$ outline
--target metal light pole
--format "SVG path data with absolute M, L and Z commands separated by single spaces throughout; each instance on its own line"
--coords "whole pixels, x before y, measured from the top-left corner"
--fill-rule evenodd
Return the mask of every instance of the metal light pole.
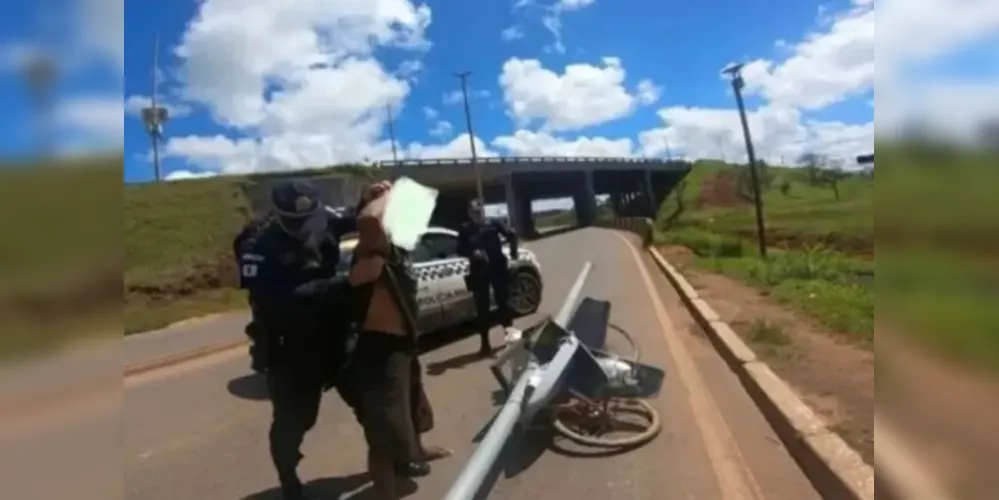
M 158 182 L 162 179 L 161 174 L 159 154 L 159 142 L 162 137 L 163 125 L 169 120 L 169 114 L 167 109 L 159 106 L 157 100 L 158 84 L 159 34 L 157 34 L 154 45 L 153 63 L 152 72 L 152 79 L 151 106 L 141 109 L 141 117 L 152 142 L 155 180 Z
M 32 93 L 39 116 L 38 129 L 39 155 L 44 158 L 49 157 L 52 153 L 54 148 L 53 119 L 53 86 L 58 77 L 55 62 L 46 54 L 35 54 L 27 62 L 24 68 L 24 74 Z
M 726 68 L 723 72 L 732 77 L 732 86 L 736 99 L 746 146 L 752 184 L 753 188 L 759 250 L 761 257 L 767 258 L 767 247 L 764 220 L 762 197 L 757 169 L 757 165 L 754 148 L 749 127 L 742 95 L 742 89 L 745 84 L 740 72 L 744 64 L 739 63 Z
M 392 148 L 393 159 L 394 163 L 399 164 L 394 126 L 394 120 L 392 111 L 391 104 L 387 104 L 386 107 L 388 118 L 388 125 L 390 137 Z
M 469 71 L 462 72 L 454 74 L 461 82 L 464 101 L 464 109 L 466 118 L 466 122 L 470 145 L 473 166 L 475 169 L 477 186 L 477 195 L 480 202 L 485 203 L 482 180 L 481 170 L 477 160 L 475 141 L 475 136 L 473 131 L 467 84 L 467 77 L 472 73 Z

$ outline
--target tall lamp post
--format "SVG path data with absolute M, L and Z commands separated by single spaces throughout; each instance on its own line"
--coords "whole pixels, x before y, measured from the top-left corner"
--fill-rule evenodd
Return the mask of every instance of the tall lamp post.
M 152 71 L 152 84 L 151 101 L 150 106 L 144 107 L 141 111 L 141 117 L 152 142 L 155 182 L 162 181 L 159 154 L 159 143 L 162 137 L 163 129 L 163 125 L 169 120 L 169 114 L 167 109 L 158 105 L 157 96 L 159 74 L 158 69 L 159 43 L 159 35 L 157 34 L 154 46 L 153 64 Z
M 399 162 L 397 149 L 393 114 L 391 104 L 387 104 L 386 107 L 388 123 L 388 128 L 390 136 L 391 144 L 392 148 L 393 162 L 397 164 Z
M 762 198 L 754 147 L 749 127 L 742 95 L 742 90 L 745 85 L 741 73 L 744 63 L 739 63 L 725 68 L 723 72 L 731 77 L 731 83 L 738 107 L 747 153 L 753 190 L 759 250 L 761 257 L 767 258 L 767 248 Z
M 44 54 L 36 54 L 29 59 L 24 68 L 24 76 L 30 88 L 37 110 L 39 119 L 38 126 L 38 131 L 39 152 L 41 157 L 45 158 L 50 156 L 54 150 L 53 115 L 53 89 L 58 76 L 55 62 L 48 56 Z
M 484 203 L 485 201 L 483 190 L 482 177 L 481 170 L 477 160 L 475 137 L 473 130 L 467 84 L 467 79 L 471 72 L 465 71 L 454 74 L 460 79 L 462 88 L 467 129 L 469 136 L 470 147 L 473 166 L 475 169 L 476 179 L 477 195 L 480 202 Z

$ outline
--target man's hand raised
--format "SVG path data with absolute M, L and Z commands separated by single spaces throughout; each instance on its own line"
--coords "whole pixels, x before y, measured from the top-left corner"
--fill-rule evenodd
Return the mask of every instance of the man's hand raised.
M 361 198 L 362 202 L 366 203 L 381 196 L 391 189 L 392 181 L 388 180 L 384 180 L 372 184 L 368 186 L 362 191 Z

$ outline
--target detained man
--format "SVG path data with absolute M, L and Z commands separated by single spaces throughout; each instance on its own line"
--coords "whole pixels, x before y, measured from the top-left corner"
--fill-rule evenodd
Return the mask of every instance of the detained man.
M 368 448 L 368 470 L 374 484 L 373 492 L 379 500 L 397 500 L 400 496 L 396 485 L 397 463 L 410 463 L 409 467 L 422 469 L 423 474 L 430 473 L 428 462 L 452 455 L 448 449 L 422 445 L 421 434 L 433 428 L 433 413 L 422 386 L 422 370 L 418 360 L 415 321 L 417 283 L 406 251 L 392 244 L 382 223 L 391 184 L 384 182 L 372 186 L 363 194 L 358 210 L 358 229 L 359 237 L 348 279 L 358 304 L 357 319 L 360 329 L 348 375 L 358 394 L 358 411 Z

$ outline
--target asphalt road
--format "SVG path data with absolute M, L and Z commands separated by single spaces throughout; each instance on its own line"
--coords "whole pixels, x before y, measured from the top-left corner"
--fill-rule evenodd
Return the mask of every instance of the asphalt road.
M 583 295 L 612 302 L 611 322 L 637 339 L 643 361 L 662 367 L 668 374 L 662 393 L 654 402 L 664 421 L 662 434 L 649 445 L 622 455 L 601 458 L 581 457 L 551 449 L 543 435 L 530 434 L 507 455 L 505 470 L 496 481 L 489 498 L 498 499 L 700 499 L 707 500 L 766 499 L 808 500 L 819 498 L 735 378 L 683 311 L 670 287 L 631 236 L 591 227 L 530 243 L 542 263 L 546 286 L 542 311 L 555 312 L 586 260 L 596 264 Z M 125 381 L 123 462 L 125 475 L 123 498 L 141 500 L 276 498 L 276 481 L 266 448 L 270 408 L 260 379 L 251 376 L 245 351 L 241 349 L 132 378 Z M 457 456 L 435 463 L 433 476 L 419 480 L 411 499 L 441 499 L 474 449 L 473 439 L 495 411 L 491 395 L 496 388 L 485 363 L 468 356 L 477 349 L 477 339 L 467 338 L 424 355 L 427 389 L 436 413 L 436 427 L 426 441 L 454 448 Z M 362 433 L 341 401 L 332 393 L 325 400 L 318 425 L 307 437 L 300 472 L 318 498 L 363 498 L 365 483 Z M 232 328 L 232 319 L 195 325 L 198 330 Z M 178 343 L 189 342 L 190 332 L 177 334 Z M 523 327 L 537 320 L 538 316 L 521 320 Z M 555 448 L 576 449 L 557 441 Z

